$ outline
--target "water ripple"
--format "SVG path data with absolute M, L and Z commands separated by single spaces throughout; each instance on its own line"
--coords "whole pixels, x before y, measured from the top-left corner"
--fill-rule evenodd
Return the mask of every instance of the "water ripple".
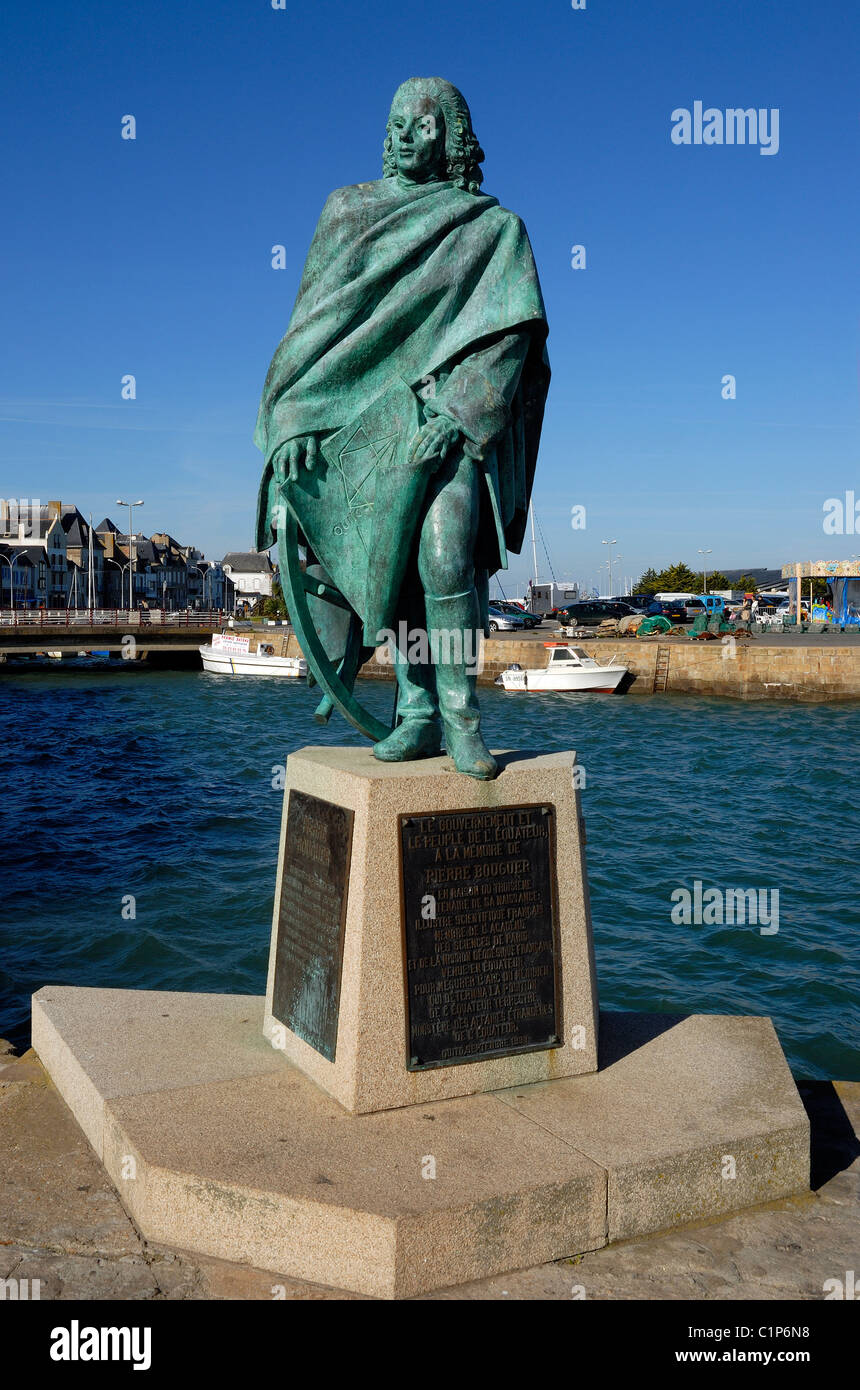
M 855 776 L 860 738 L 860 706 L 761 705 L 694 697 L 547 697 L 537 702 L 492 689 L 481 693 L 488 741 L 496 747 L 576 748 L 587 779 L 582 793 L 601 1002 L 604 1007 L 660 1011 L 770 1014 L 796 1074 L 860 1079 L 860 967 Z M 264 990 L 282 796 L 272 785 L 289 751 L 305 744 L 365 742 L 336 718 L 322 728 L 311 719 L 319 694 L 299 685 L 124 668 L 118 664 L 102 669 L 85 666 L 3 673 L 0 677 L 0 734 L 7 752 L 0 824 L 5 873 L 0 945 L 0 1035 L 26 1041 L 30 993 L 48 983 L 260 993 Z M 753 925 L 675 925 L 672 892 L 707 888 L 779 890 L 779 931 L 764 935 Z M 368 681 L 362 688 L 363 701 L 381 718 L 391 714 L 392 687 Z

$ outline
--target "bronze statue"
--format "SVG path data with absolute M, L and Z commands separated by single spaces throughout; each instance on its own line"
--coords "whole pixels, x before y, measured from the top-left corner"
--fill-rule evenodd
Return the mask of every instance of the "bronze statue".
M 254 439 L 266 458 L 258 504 L 257 547 L 268 548 L 277 534 L 284 596 L 309 666 L 325 695 L 316 715 L 325 720 L 335 705 L 374 742 L 374 755 L 385 762 L 438 755 L 443 727 L 447 749 L 460 772 L 487 780 L 498 771 L 482 737 L 475 690 L 477 633 L 487 630 L 488 579 L 522 544 L 549 378 L 544 305 L 528 236 L 520 219 L 481 190 L 483 155 L 461 92 L 441 78 L 412 78 L 396 91 L 388 120 L 381 179 L 335 190 L 325 204 L 311 245 L 289 327 L 274 356 L 264 388 Z M 398 696 L 390 729 L 362 709 L 352 688 L 361 663 L 386 641 L 392 646 Z

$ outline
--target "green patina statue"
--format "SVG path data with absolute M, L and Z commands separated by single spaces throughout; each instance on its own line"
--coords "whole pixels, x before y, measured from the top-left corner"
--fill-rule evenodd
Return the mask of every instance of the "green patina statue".
M 549 378 L 544 307 L 530 244 L 521 220 L 481 190 L 483 153 L 473 132 L 468 106 L 459 91 L 441 78 L 412 78 L 397 89 L 387 123 L 382 179 L 338 189 L 328 198 L 315 231 L 288 330 L 276 351 L 265 384 L 254 438 L 266 459 L 258 503 L 257 548 L 267 549 L 277 537 L 284 597 L 314 680 L 324 693 L 316 717 L 326 720 L 335 706 L 374 741 L 374 755 L 385 762 L 411 760 L 439 754 L 443 727 L 447 749 L 461 773 L 488 780 L 498 769 L 482 738 L 475 690 L 478 633 L 487 630 L 488 580 L 522 544 Z M 386 644 L 394 665 L 398 693 L 392 726 L 363 710 L 354 693 L 355 676 L 374 648 Z

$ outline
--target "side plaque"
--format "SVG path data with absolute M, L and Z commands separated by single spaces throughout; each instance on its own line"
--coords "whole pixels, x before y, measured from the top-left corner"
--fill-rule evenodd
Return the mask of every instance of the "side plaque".
M 336 1056 L 340 985 L 354 814 L 351 810 L 292 789 L 289 800 L 277 939 L 272 1011 L 275 1018 L 332 1062 Z
M 557 973 L 557 909 L 555 863 L 555 807 L 540 805 L 400 817 L 406 978 L 408 1070 L 416 1070 L 562 1046 Z

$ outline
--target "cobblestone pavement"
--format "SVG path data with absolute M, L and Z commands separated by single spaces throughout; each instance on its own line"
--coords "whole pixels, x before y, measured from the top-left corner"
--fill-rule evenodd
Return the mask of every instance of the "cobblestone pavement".
M 108 1177 L 32 1051 L 17 1059 L 0 1040 L 0 1278 L 39 1279 L 41 1299 L 91 1300 L 118 1299 L 339 1300 L 359 1297 L 254 1269 L 152 1245 L 143 1239 L 123 1207 Z M 860 1083 L 801 1082 L 799 1086 L 813 1123 L 813 1191 L 808 1195 L 760 1207 L 729 1218 L 617 1244 L 589 1254 L 425 1295 L 424 1300 L 552 1300 L 567 1299 L 822 1300 L 826 1281 L 860 1269 Z

